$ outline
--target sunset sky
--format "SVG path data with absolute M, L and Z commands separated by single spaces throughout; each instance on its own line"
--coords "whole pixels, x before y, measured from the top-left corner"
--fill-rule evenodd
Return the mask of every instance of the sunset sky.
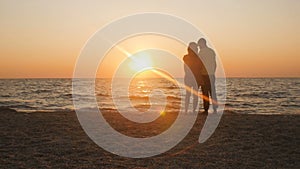
M 182 0 L 120 1 L 111 0 L 107 1 L 89 1 L 55 0 L 51 1 L 31 0 L 26 1 L 8 0 L 0 0 L 0 68 L 0 78 L 68 78 L 72 77 L 76 60 L 88 39 L 98 30 L 105 25 L 121 17 L 144 12 L 160 12 L 180 17 L 191 23 L 203 31 L 215 48 L 223 64 L 226 76 L 231 77 L 300 77 L 300 18 L 300 0 L 263 0 L 243 1 L 237 0 L 215 1 L 217 0 L 207 1 L 196 0 L 187 2 Z M 134 51 L 150 45 L 156 38 L 148 36 L 130 39 L 123 43 L 124 48 Z M 178 57 L 183 57 L 185 50 L 167 46 L 167 42 L 159 44 L 174 51 Z M 121 53 L 113 49 L 107 54 L 122 59 Z M 111 76 L 113 68 L 104 68 L 103 77 Z M 104 67 L 114 67 L 115 62 L 102 63 Z M 146 44 L 140 44 L 143 40 Z

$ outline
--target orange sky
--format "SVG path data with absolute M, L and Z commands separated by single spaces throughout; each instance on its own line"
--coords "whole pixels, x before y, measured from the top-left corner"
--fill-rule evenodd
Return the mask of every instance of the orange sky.
M 124 16 L 142 12 L 159 12 L 171 14 L 183 18 L 196 26 L 206 34 L 214 45 L 222 61 L 227 76 L 232 77 L 300 77 L 300 24 L 299 20 L 300 12 L 300 1 L 294 0 L 278 0 L 252 1 L 244 2 L 236 0 L 220 1 L 189 1 L 190 5 L 183 1 L 172 1 L 168 0 L 160 1 L 132 1 L 128 2 L 122 1 L 67 1 L 44 1 L 32 0 L 26 1 L 4 0 L 0 2 L 0 68 L 0 78 L 43 78 L 72 77 L 74 66 L 81 49 L 92 34 L 111 21 Z M 127 48 L 143 48 L 131 42 L 124 42 L 123 46 L 127 44 Z M 176 51 L 177 57 L 182 57 L 184 50 L 179 51 L 166 47 Z M 122 56 L 110 54 L 122 59 Z M 160 47 L 166 45 L 161 42 Z M 111 71 L 106 71 L 107 76 Z

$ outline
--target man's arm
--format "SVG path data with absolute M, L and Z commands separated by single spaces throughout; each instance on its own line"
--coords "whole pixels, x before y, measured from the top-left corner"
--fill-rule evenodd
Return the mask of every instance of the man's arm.
M 214 73 L 215 75 L 217 65 L 216 62 L 216 55 L 213 49 L 212 52 L 213 60 L 212 65 L 213 63 L 212 67 L 213 66 Z

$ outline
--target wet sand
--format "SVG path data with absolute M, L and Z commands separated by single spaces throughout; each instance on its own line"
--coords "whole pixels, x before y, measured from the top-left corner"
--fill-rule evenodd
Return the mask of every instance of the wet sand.
M 231 113 L 225 113 L 222 118 L 220 123 L 214 134 L 205 143 L 201 144 L 197 143 L 199 134 L 206 117 L 205 115 L 199 115 L 195 125 L 186 138 L 178 145 L 169 151 L 163 154 L 154 157 L 142 159 L 131 159 L 118 156 L 105 151 L 94 143 L 83 131 L 74 112 L 34 113 L 21 113 L 5 108 L 0 108 L 0 131 L 1 135 L 0 146 L 0 164 L 1 168 L 300 168 L 300 115 L 242 115 Z M 120 117 L 114 112 L 108 110 L 104 113 L 106 117 L 117 130 L 131 136 L 138 137 L 145 137 L 154 135 L 164 130 L 169 126 L 165 121 L 172 122 L 176 117 L 175 113 L 158 120 L 158 121 L 147 126 L 136 126 L 128 122 L 120 123 Z

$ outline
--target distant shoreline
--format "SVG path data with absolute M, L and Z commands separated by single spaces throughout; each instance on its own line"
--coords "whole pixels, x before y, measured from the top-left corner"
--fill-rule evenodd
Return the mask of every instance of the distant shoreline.
M 40 114 L 49 113 L 75 113 L 75 110 L 73 109 L 67 109 L 49 110 L 36 110 L 20 111 L 16 110 L 18 109 L 8 107 L 6 106 L 0 106 L 0 112 L 12 112 L 17 113 L 32 114 L 36 114 L 42 113 Z M 229 110 L 224 110 L 223 115 L 231 115 L 252 116 L 300 116 L 300 114 L 297 113 L 291 114 L 271 113 L 237 113 L 233 111 Z M 102 109 L 101 112 L 105 112 L 114 111 L 115 113 L 115 110 L 109 109 Z M 201 113 L 198 113 L 198 115 L 201 115 Z

